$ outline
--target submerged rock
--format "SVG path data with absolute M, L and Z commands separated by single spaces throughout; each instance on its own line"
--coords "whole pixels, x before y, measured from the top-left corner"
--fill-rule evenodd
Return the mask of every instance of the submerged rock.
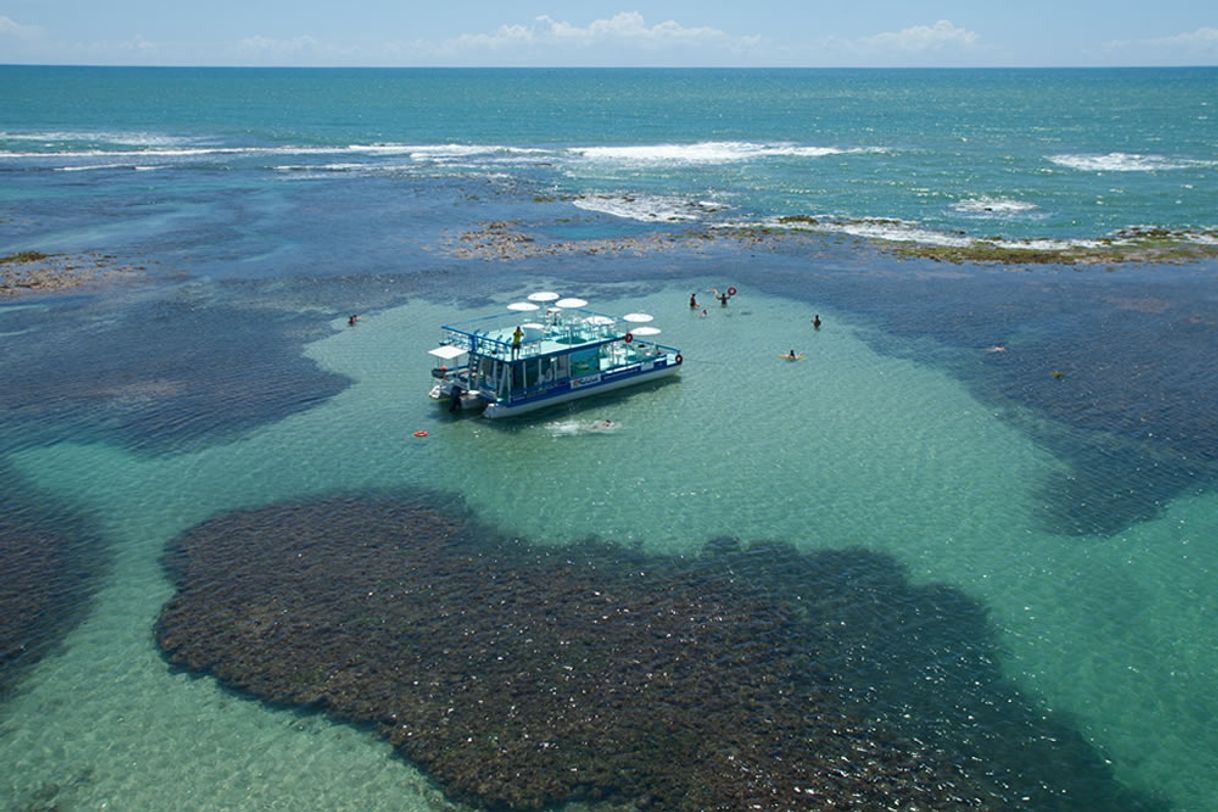
M 88 610 L 90 592 L 104 569 L 104 559 L 97 537 L 84 519 L 29 488 L 19 477 L 0 465 L 0 575 L 0 699 L 16 688 L 20 681 L 82 619 Z
M 179 537 L 166 559 L 179 593 L 163 608 L 156 637 L 171 662 L 272 702 L 311 706 L 340 719 L 369 723 L 455 797 L 493 806 L 530 810 L 571 800 L 610 800 L 654 809 L 935 808 L 1121 809 L 1146 807 L 1114 783 L 1101 761 L 1076 732 L 1031 706 L 1000 679 L 982 608 L 952 589 L 912 587 L 891 559 L 864 551 L 801 554 L 786 544 L 743 546 L 730 539 L 715 540 L 693 560 L 648 556 L 594 541 L 551 549 L 504 537 L 470 520 L 460 506 L 421 494 L 409 499 L 339 498 L 239 512 L 214 518 Z

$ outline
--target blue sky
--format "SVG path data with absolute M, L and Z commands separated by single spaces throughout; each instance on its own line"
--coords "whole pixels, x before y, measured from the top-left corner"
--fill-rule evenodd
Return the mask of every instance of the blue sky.
M 1218 64 L 1218 1 L 1059 0 L 908 2 L 877 0 L 826 3 L 815 0 L 742 0 L 729 4 L 674 0 L 564 2 L 523 0 L 452 0 L 426 3 L 397 0 L 214 0 L 183 3 L 172 0 L 0 0 L 0 63 L 165 65 L 420 66 L 1073 66 Z

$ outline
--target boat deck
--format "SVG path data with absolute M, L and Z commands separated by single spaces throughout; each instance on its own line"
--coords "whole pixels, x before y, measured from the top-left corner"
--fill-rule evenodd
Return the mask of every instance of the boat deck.
M 619 341 L 630 332 L 610 317 L 588 312 L 535 322 L 525 321 L 504 323 L 502 316 L 490 317 L 499 323 L 480 324 L 482 320 L 443 327 L 451 344 L 469 348 L 474 354 L 509 360 L 515 357 L 523 359 L 541 357 L 561 353 L 569 353 L 583 345 L 592 347 L 613 341 Z M 633 363 L 678 350 L 644 338 L 637 338 L 631 343 L 613 347 L 610 356 L 616 356 L 608 366 Z M 518 324 L 522 328 L 523 336 L 519 353 L 513 357 L 513 335 Z M 602 358 L 602 367 L 606 367 Z

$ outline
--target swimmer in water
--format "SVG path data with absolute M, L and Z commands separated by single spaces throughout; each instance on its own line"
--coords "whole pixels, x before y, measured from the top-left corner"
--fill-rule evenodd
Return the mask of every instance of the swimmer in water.
M 788 360 L 798 360 L 798 357 L 794 349 L 790 349 L 788 355 L 786 356 Z
M 819 314 L 815 314 L 815 315 L 812 321 L 812 324 L 815 330 L 819 330 L 822 323 Z

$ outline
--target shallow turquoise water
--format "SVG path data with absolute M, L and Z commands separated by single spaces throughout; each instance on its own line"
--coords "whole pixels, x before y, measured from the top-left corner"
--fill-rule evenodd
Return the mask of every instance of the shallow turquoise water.
M 461 492 L 478 516 L 511 533 L 557 545 L 590 534 L 656 551 L 693 554 L 712 536 L 787 540 L 804 549 L 860 546 L 894 555 L 916 582 L 954 585 L 985 604 L 1003 647 L 1003 671 L 1043 706 L 1074 715 L 1084 734 L 1110 758 L 1120 781 L 1169 796 L 1181 808 L 1203 810 L 1218 792 L 1210 676 L 1218 670 L 1218 651 L 1199 644 L 1212 629 L 1214 552 L 1206 543 L 1218 530 L 1218 496 L 1183 497 L 1157 518 L 1107 539 L 1052 536 L 1034 517 L 1037 484 L 1063 465 L 936 368 L 874 352 L 863 339 L 868 329 L 824 308 L 825 329 L 811 331 L 806 305 L 748 292 L 702 319 L 689 311 L 685 286 L 662 289 L 643 299 L 593 302 L 602 310 L 646 309 L 688 359 L 679 381 L 505 425 L 476 419 L 450 420 L 423 396 L 435 326 L 453 317 L 452 306 L 418 302 L 376 314 L 352 330 L 336 319 L 331 336 L 308 346 L 305 353 L 324 368 L 353 378 L 354 385 L 328 401 L 225 444 L 152 458 L 95 443 L 30 448 L 11 457 L 17 470 L 65 504 L 97 512 L 115 559 L 90 616 L 34 671 L 4 712 L 0 751 L 12 797 L 31 798 L 41 791 L 83 808 L 376 808 L 390 796 L 404 808 L 436 808 L 438 795 L 371 734 L 227 695 L 211 681 L 171 673 L 154 646 L 151 626 L 172 590 L 158 564 L 172 536 L 219 511 L 326 492 L 414 485 Z M 619 425 L 613 432 L 590 431 L 591 422 L 606 417 Z M 776 357 L 793 346 L 808 357 L 793 364 Z

